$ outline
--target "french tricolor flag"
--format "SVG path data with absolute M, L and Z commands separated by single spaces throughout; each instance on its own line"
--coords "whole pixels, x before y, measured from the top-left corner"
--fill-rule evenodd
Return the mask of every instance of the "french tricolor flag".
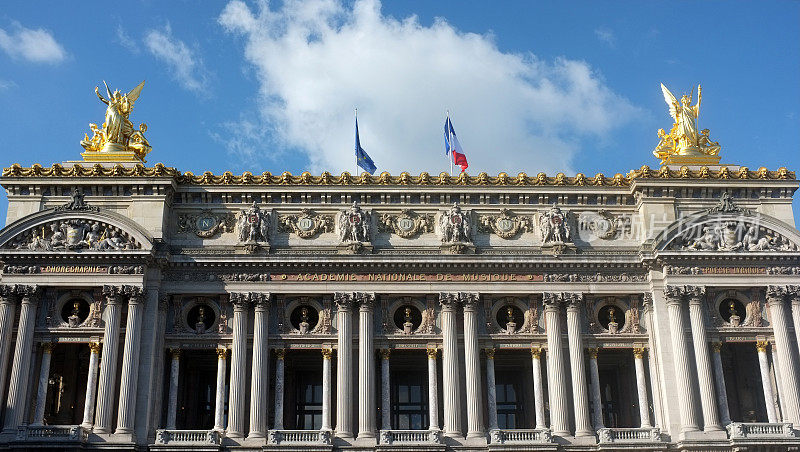
M 468 167 L 467 159 L 459 142 L 449 117 L 448 115 L 444 127 L 444 135 L 446 150 L 446 155 L 452 154 L 452 159 L 454 164 L 461 167 L 461 172 L 464 172 Z

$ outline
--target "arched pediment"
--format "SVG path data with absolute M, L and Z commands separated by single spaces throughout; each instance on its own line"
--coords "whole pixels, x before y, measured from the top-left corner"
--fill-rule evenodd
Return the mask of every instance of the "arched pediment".
M 51 251 L 79 252 L 88 251 L 120 251 L 131 250 L 148 251 L 153 248 L 153 238 L 145 229 L 128 218 L 114 212 L 86 205 L 79 196 L 73 195 L 73 201 L 65 205 L 40 211 L 20 219 L 0 230 L 0 249 L 44 252 Z

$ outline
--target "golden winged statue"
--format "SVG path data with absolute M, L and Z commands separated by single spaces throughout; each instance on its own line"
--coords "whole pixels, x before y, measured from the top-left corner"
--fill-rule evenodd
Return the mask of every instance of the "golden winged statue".
M 112 92 L 107 83 L 103 81 L 108 98 L 100 94 L 99 88 L 95 86 L 95 93 L 101 102 L 107 105 L 105 121 L 100 128 L 92 122 L 89 127 L 93 133 L 91 139 L 86 133 L 84 139 L 80 143 L 87 152 L 82 153 L 85 161 L 134 161 L 138 160 L 144 162 L 144 158 L 152 149 L 144 134 L 148 128 L 143 122 L 137 130 L 129 119 L 130 113 L 144 86 L 144 81 L 127 93 L 116 90 Z
M 662 160 L 662 164 L 672 163 L 677 164 L 714 164 L 719 162 L 719 155 L 720 147 L 719 143 L 711 141 L 709 135 L 709 129 L 698 130 L 697 121 L 699 114 L 702 95 L 702 88 L 698 84 L 698 96 L 696 105 L 692 105 L 693 91 L 688 95 L 682 95 L 680 101 L 672 94 L 662 82 L 661 87 L 664 99 L 669 108 L 669 113 L 675 122 L 668 134 L 663 128 L 658 130 L 659 142 L 652 154 Z

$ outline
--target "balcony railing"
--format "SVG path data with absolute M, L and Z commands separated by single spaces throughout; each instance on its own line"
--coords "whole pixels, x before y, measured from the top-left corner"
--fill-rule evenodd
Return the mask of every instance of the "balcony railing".
M 155 443 L 161 445 L 171 444 L 174 445 L 198 445 L 202 444 L 215 445 L 220 445 L 220 433 L 214 430 L 170 430 L 160 429 L 156 431 L 156 438 Z
M 86 442 L 88 438 L 88 431 L 79 425 L 56 425 L 40 426 L 29 425 L 25 426 L 19 426 L 17 431 L 16 440 L 22 441 L 82 442 Z
M 521 444 L 544 443 L 550 443 L 553 441 L 550 429 L 494 429 L 490 431 L 489 438 L 491 444 Z
M 731 439 L 745 438 L 746 439 L 766 439 L 789 438 L 796 438 L 796 434 L 792 427 L 792 423 L 748 423 L 734 422 L 726 426 Z
M 598 431 L 599 441 L 601 444 L 608 443 L 648 443 L 661 442 L 662 440 L 659 428 L 603 428 Z
M 332 432 L 329 430 L 269 430 L 268 443 L 273 445 L 290 444 L 309 444 L 328 445 L 332 444 Z
M 427 444 L 442 444 L 442 434 L 440 430 L 380 430 L 380 444 L 387 445 L 397 444 L 402 445 Z

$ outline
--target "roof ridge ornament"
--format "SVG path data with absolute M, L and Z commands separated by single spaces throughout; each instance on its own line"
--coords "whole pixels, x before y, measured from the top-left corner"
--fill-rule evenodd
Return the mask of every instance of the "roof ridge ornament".
M 72 200 L 60 206 L 55 207 L 55 211 L 59 212 L 64 211 L 87 211 L 98 212 L 100 209 L 96 206 L 92 206 L 86 203 L 84 199 L 85 193 L 80 192 L 76 187 L 71 194 Z
M 754 214 L 751 210 L 739 206 L 734 203 L 732 195 L 726 191 L 721 193 L 720 197 L 716 205 L 706 210 L 706 214 L 723 213 L 739 213 L 749 215 Z

